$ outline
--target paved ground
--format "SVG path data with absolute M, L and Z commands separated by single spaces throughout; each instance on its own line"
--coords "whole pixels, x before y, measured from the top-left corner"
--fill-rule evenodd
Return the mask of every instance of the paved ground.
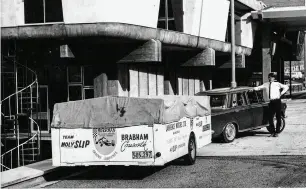
M 306 187 L 306 175 L 305 156 L 252 156 L 250 157 L 198 157 L 197 161 L 195 165 L 189 166 L 182 165 L 179 161 L 174 162 L 164 167 L 157 167 L 153 168 L 145 167 L 131 167 L 117 166 L 97 167 L 85 173 L 63 180 L 57 182 L 48 186 L 40 186 L 34 188 L 39 188 L 43 187 L 48 188 L 261 188 L 292 187 Z
M 243 133 L 240 137 L 236 139 L 231 143 L 213 143 L 205 147 L 198 152 L 198 156 L 235 156 L 258 155 L 306 155 L 306 99 L 299 99 L 297 100 L 290 100 L 286 102 L 288 106 L 286 113 L 287 116 L 286 121 L 286 127 L 279 137 L 275 138 L 269 136 L 269 134 L 266 129 L 261 129 L 256 131 Z

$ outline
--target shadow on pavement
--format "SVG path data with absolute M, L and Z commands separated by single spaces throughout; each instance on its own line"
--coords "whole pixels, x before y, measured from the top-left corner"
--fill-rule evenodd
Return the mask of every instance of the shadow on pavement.
M 267 137 L 271 135 L 268 131 L 248 131 L 244 132 L 241 132 L 237 134 L 236 139 L 248 138 L 249 137 L 258 135 L 263 136 L 267 136 Z M 216 139 L 212 139 L 212 143 L 225 143 L 221 140 L 223 139 L 217 138 Z
M 79 175 L 71 177 L 65 180 L 141 180 L 165 168 L 166 166 L 161 167 L 141 166 L 95 166 L 95 167 L 87 172 L 85 172 Z
M 182 158 L 178 159 L 168 163 L 163 166 L 91 166 L 89 170 L 85 172 L 75 176 L 70 177 L 64 180 L 143 180 L 143 179 L 161 171 L 162 170 L 172 165 L 179 166 L 187 166 L 184 162 Z

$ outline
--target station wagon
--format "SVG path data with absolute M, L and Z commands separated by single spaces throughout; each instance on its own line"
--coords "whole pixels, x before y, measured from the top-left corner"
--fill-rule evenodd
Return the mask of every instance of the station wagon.
M 231 142 L 236 138 L 237 133 L 261 128 L 266 127 L 269 132 L 273 131 L 268 123 L 268 101 L 264 100 L 263 91 L 250 91 L 253 87 L 238 87 L 236 88 L 221 88 L 200 92 L 195 95 L 198 96 L 205 95 L 210 96 L 210 103 L 212 111 L 212 129 L 214 132 L 212 138 L 220 138 L 227 142 Z M 283 132 L 285 125 L 285 116 L 286 104 L 282 102 L 282 112 L 281 127 L 280 131 Z M 275 124 L 277 120 L 274 118 Z

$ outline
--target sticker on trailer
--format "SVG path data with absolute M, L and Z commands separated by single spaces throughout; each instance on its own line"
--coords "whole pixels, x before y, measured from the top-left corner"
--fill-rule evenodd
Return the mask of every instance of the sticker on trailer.
M 100 154 L 105 156 L 108 155 L 114 151 L 117 143 L 117 137 L 116 128 L 99 128 L 97 129 L 93 129 L 93 138 L 95 147 L 97 152 L 101 153 Z
M 141 126 L 136 126 L 121 128 L 105 128 L 83 129 L 60 129 L 60 154 L 62 162 L 83 162 L 106 161 L 146 161 L 154 159 L 153 140 L 153 128 L 146 125 Z

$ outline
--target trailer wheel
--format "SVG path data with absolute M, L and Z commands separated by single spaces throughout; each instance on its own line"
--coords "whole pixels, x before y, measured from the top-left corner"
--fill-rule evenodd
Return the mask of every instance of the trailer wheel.
M 191 134 L 189 138 L 188 147 L 188 154 L 183 157 L 184 159 L 185 164 L 189 165 L 193 165 L 195 163 L 196 159 L 196 144 L 195 139 L 193 134 Z

